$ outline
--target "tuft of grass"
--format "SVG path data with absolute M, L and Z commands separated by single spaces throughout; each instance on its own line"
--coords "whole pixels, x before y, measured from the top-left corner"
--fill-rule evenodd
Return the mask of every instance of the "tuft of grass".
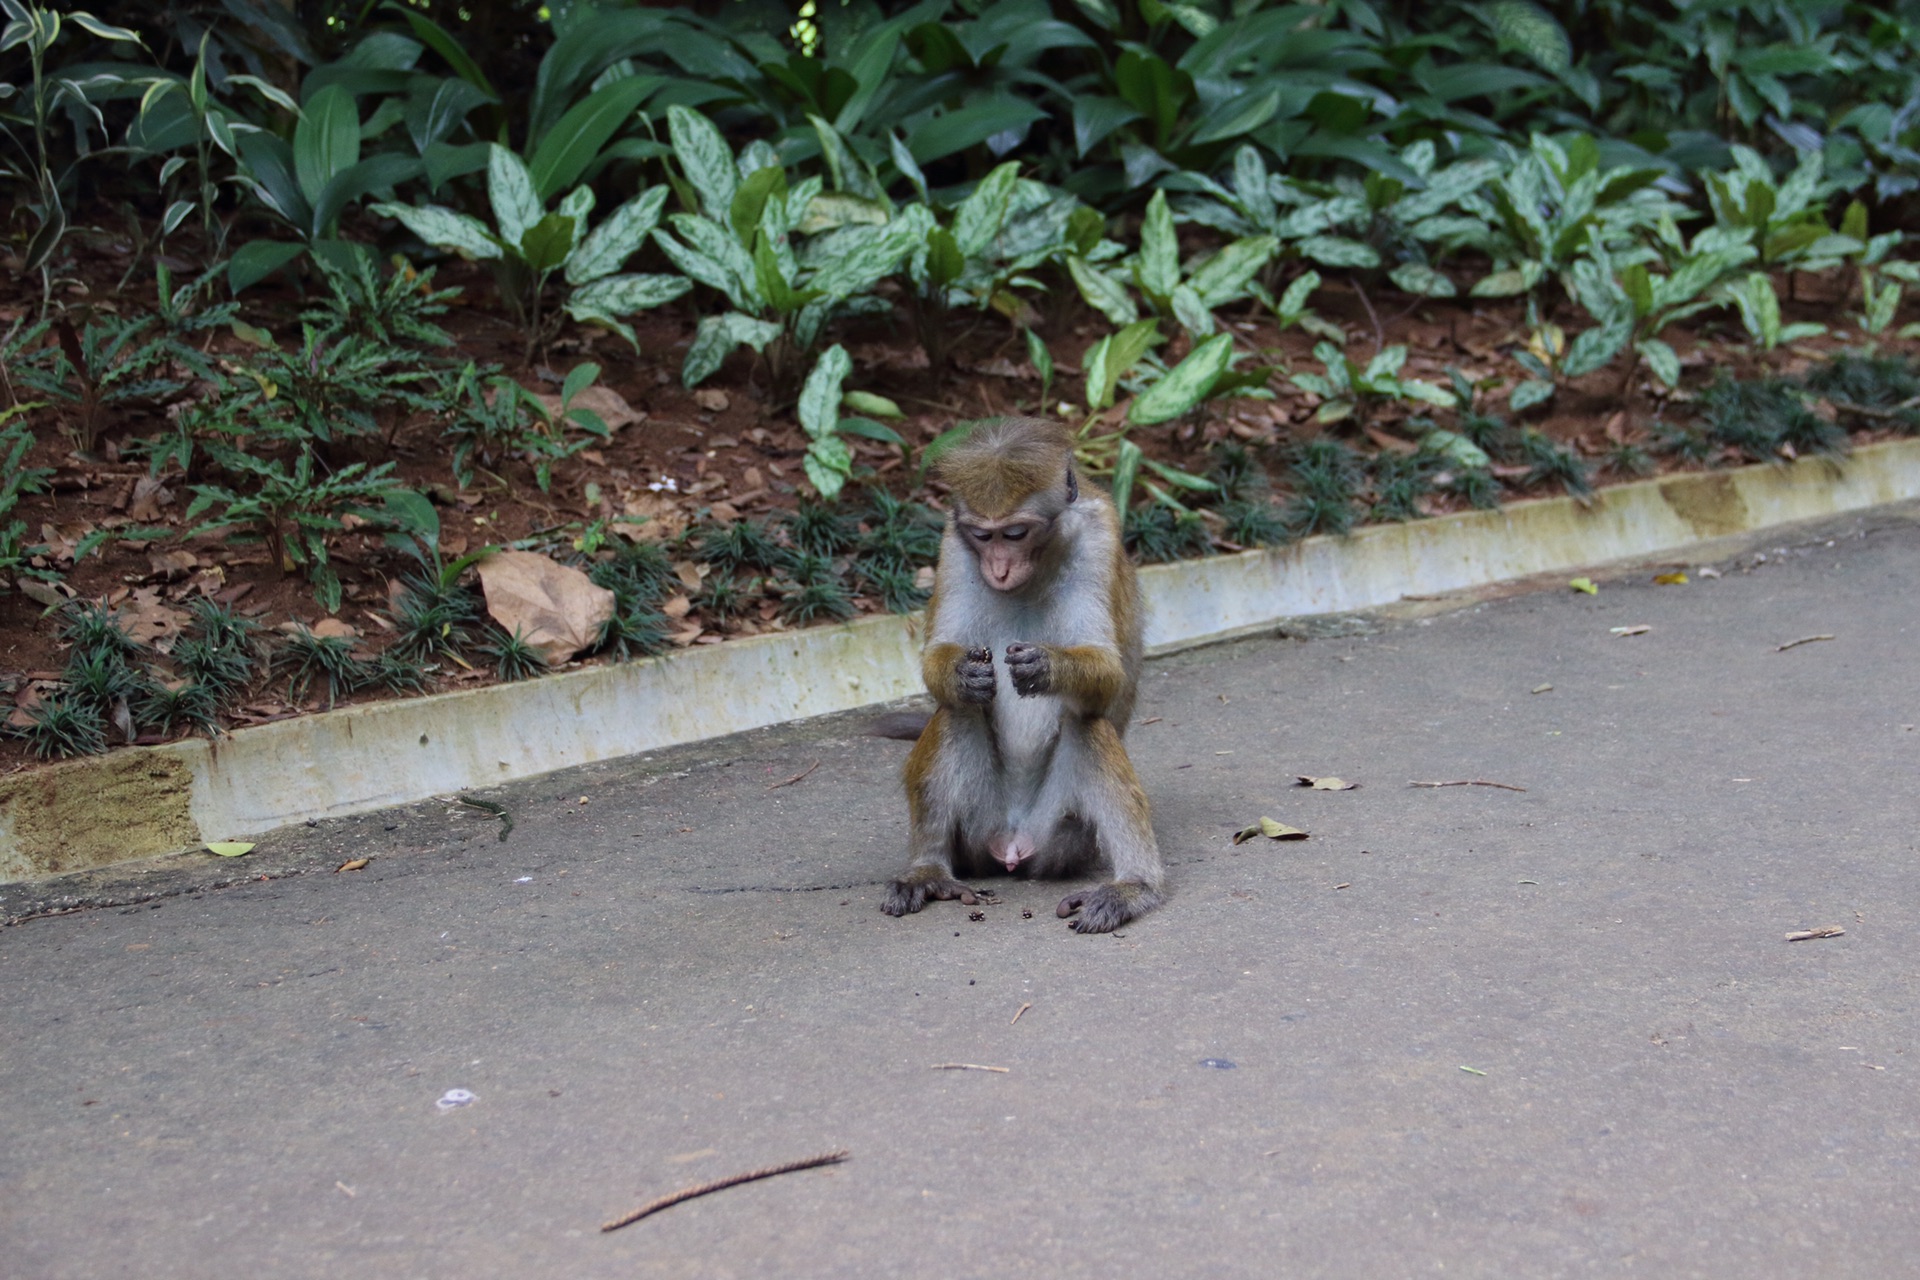
M 1356 517 L 1360 461 L 1352 451 L 1337 441 L 1323 439 L 1306 442 L 1297 449 L 1289 471 L 1292 493 L 1282 515 L 1295 536 L 1302 538 L 1321 533 L 1343 536 L 1350 532 Z
M 510 635 L 495 627 L 491 637 L 480 646 L 480 652 L 492 661 L 495 674 L 501 681 L 517 681 L 542 674 L 547 668 L 539 653 L 526 640 L 518 628 Z
M 50 693 L 26 714 L 26 724 L 9 731 L 24 740 L 38 759 L 46 760 L 104 753 L 106 749 L 105 718 L 97 707 L 66 694 Z
M 1374 520 L 1408 521 L 1420 517 L 1419 500 L 1432 490 L 1436 463 L 1432 455 L 1382 452 L 1372 462 L 1374 496 L 1369 515 Z
M 1476 509 L 1489 510 L 1499 507 L 1501 492 L 1499 482 L 1488 468 L 1459 468 L 1443 487 Z
M 1210 532 L 1197 512 L 1179 510 L 1158 501 L 1129 510 L 1123 526 L 1125 548 L 1145 564 L 1209 555 L 1213 547 Z
M 1560 483 L 1570 495 L 1585 498 L 1593 493 L 1592 479 L 1588 467 L 1571 447 L 1559 445 L 1539 431 L 1530 428 L 1521 433 L 1519 449 L 1520 460 L 1531 468 L 1521 481 L 1523 489 L 1537 484 Z
M 361 664 L 356 688 L 377 688 L 398 694 L 424 693 L 428 686 L 428 676 L 432 668 L 418 657 L 390 649 Z
M 1830 401 L 1842 414 L 1867 423 L 1893 422 L 1909 433 L 1920 431 L 1920 370 L 1913 362 L 1896 355 L 1882 356 L 1844 351 L 1806 375 L 1805 387 Z
M 793 556 L 780 607 L 780 614 L 790 625 L 802 625 L 823 619 L 845 620 L 852 617 L 855 611 L 851 595 L 835 570 L 831 559 L 823 555 L 803 553 Z
M 236 614 L 231 607 L 206 597 L 198 597 L 188 605 L 194 628 L 203 639 L 221 649 L 244 650 L 252 644 L 258 630 L 257 624 Z
M 59 632 L 59 639 L 71 646 L 74 657 L 94 653 L 108 653 L 125 661 L 141 651 L 141 645 L 121 626 L 115 613 L 101 601 L 77 600 L 67 602 Z
M 899 565 L 877 557 L 861 557 L 854 562 L 854 571 L 872 594 L 878 597 L 889 612 L 899 614 L 911 613 L 925 605 L 930 595 L 929 591 L 917 586 L 917 569 Z
M 1646 449 L 1637 443 L 1622 441 L 1612 445 L 1602 457 L 1601 466 L 1609 474 L 1624 478 L 1638 478 L 1650 475 L 1656 470 L 1656 464 Z
M 436 574 L 407 574 L 402 580 L 402 589 L 391 606 L 397 632 L 389 650 L 403 657 L 422 660 L 459 653 L 472 642 L 469 626 L 479 617 L 479 603 L 472 591 L 462 586 L 441 581 Z
M 273 655 L 272 667 L 289 672 L 288 700 L 296 704 L 303 703 L 316 680 L 324 680 L 329 708 L 341 696 L 362 687 L 366 679 L 366 665 L 353 655 L 353 641 L 345 637 L 335 636 L 321 637 L 302 627 L 293 633 Z
M 1660 420 L 1652 425 L 1654 450 L 1662 455 L 1687 463 L 1704 463 L 1710 460 L 1717 451 L 1718 446 L 1702 432 L 1687 424 Z
M 169 737 L 185 733 L 200 732 L 212 737 L 219 732 L 217 717 L 219 696 L 212 688 L 191 679 L 163 680 L 156 675 L 145 683 L 133 712 L 136 723 Z
M 69 697 L 108 714 L 117 703 L 124 700 L 131 704 L 143 691 L 144 680 L 140 672 L 129 664 L 120 651 L 109 649 L 84 649 L 76 647 L 71 653 L 62 675 L 62 681 Z
M 864 560 L 898 570 L 911 570 L 934 563 L 939 555 L 943 522 L 937 514 L 923 504 L 897 498 L 883 489 L 873 489 L 861 520 L 863 530 L 856 544 Z
M 1499 416 L 1468 410 L 1459 414 L 1455 430 L 1498 461 L 1512 461 L 1521 455 L 1524 437 Z
M 1213 446 L 1207 477 L 1213 481 L 1226 501 L 1263 499 L 1270 494 L 1270 479 L 1247 446 L 1237 440 L 1227 440 Z
M 784 519 L 783 526 L 792 545 L 801 553 L 834 556 L 852 548 L 858 540 L 858 531 L 853 521 L 832 505 L 815 500 L 801 500 L 796 510 Z
M 714 572 L 707 578 L 695 599 L 697 607 L 716 622 L 724 624 L 738 617 L 758 594 L 758 581 L 744 581 L 735 575 Z
M 1844 454 L 1849 444 L 1845 430 L 1815 413 L 1801 387 L 1791 379 L 1774 377 L 1737 381 L 1723 375 L 1702 392 L 1698 402 L 1703 430 L 1713 444 L 1731 448 L 1752 461 L 1778 461 L 1786 445 L 1796 454 Z
M 702 529 L 696 541 L 695 557 L 717 572 L 736 573 L 746 570 L 774 571 L 784 567 L 791 558 L 791 553 L 780 547 L 762 523 L 753 520 L 743 519 L 727 525 Z
M 648 603 L 637 603 L 625 608 L 619 606 L 616 592 L 616 609 L 601 632 L 595 648 L 612 652 L 622 659 L 661 652 L 669 647 L 669 625 L 665 615 Z
M 1281 509 L 1270 500 L 1241 497 L 1231 497 L 1215 509 L 1224 522 L 1223 532 L 1227 540 L 1244 547 L 1280 546 L 1291 540 L 1291 531 Z
M 625 601 L 623 607 L 655 602 L 667 594 L 674 575 L 672 559 L 665 546 L 653 541 L 626 542 L 617 539 L 613 541 L 611 558 L 595 562 L 586 572 L 595 584 L 615 592 L 617 602 Z

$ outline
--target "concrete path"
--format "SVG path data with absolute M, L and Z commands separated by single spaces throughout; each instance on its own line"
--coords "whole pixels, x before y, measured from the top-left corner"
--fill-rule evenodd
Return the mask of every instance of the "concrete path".
M 0 1275 L 39 1278 L 827 1276 L 1916 1276 L 1920 1263 L 1920 513 L 1911 506 L 1753 547 L 1683 586 L 1653 586 L 1650 567 L 1602 581 L 1597 597 L 1556 589 L 1218 648 L 1151 664 L 1131 741 L 1171 866 L 1173 901 L 1114 936 L 1079 937 L 1052 916 L 1061 886 L 1005 882 L 977 921 L 955 903 L 898 921 L 877 912 L 881 884 L 902 862 L 901 743 L 862 736 L 858 719 L 803 725 L 502 789 L 512 835 L 483 811 L 437 803 L 275 835 L 240 865 L 201 861 L 86 889 L 103 898 L 173 895 L 0 929 Z M 723 1191 L 605 1236 L 597 1224 L 677 1187 L 838 1148 L 848 1162 Z M 1229 841 L 1262 814 L 1310 830 L 1307 842 Z M 1291 786 L 1295 774 L 1340 775 L 1361 788 L 1323 793 Z M 306 873 L 205 892 L 235 870 Z M 1408 781 L 1495 781 L 1522 788 L 1410 788 Z M 1845 935 L 1790 944 L 1785 933 L 1828 924 Z M 478 1100 L 439 1111 L 452 1088 Z

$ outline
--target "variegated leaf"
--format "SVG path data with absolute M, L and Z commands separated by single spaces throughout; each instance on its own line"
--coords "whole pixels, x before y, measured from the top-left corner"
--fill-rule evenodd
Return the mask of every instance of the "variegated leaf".
M 440 206 L 415 207 L 391 203 L 380 203 L 370 206 L 373 212 L 399 221 L 426 243 L 479 260 L 496 259 L 502 257 L 502 248 L 484 225 L 474 218 Z
M 657 226 L 668 191 L 666 186 L 657 186 L 622 204 L 582 241 L 566 265 L 566 279 L 572 285 L 584 285 L 616 272 L 626 259 L 643 247 L 647 237 Z

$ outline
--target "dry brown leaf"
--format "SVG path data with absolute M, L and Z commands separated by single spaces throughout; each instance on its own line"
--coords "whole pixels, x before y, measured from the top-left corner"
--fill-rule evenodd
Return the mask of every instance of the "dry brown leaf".
M 1356 789 L 1359 784 L 1346 781 L 1337 777 L 1315 777 L 1303 775 L 1296 775 L 1298 781 L 1297 785 L 1309 787 L 1316 790 L 1337 791 Z
M 692 561 L 679 561 L 673 565 L 676 578 L 689 592 L 697 592 L 701 587 L 704 579 L 699 565 Z
M 618 431 L 621 427 L 644 420 L 645 415 L 635 409 L 617 392 L 608 387 L 595 385 L 586 388 L 575 396 L 568 407 L 588 410 L 598 414 L 610 431 Z M 536 392 L 536 397 L 552 416 L 557 418 L 562 410 L 562 401 L 558 395 Z
M 150 523 L 160 518 L 161 509 L 172 502 L 174 495 L 171 489 L 164 486 L 160 480 L 150 475 L 137 478 L 133 488 L 127 509 L 128 516 L 137 522 Z
M 311 627 L 312 634 L 319 638 L 337 638 L 356 639 L 361 634 L 355 627 L 338 617 L 329 616 L 321 619 Z
M 730 397 L 724 390 L 704 388 L 694 391 L 693 396 L 696 406 L 705 411 L 715 413 L 725 412 L 730 406 Z
M 343 863 L 335 869 L 336 873 L 363 870 L 370 864 L 371 858 L 362 857 L 349 860 Z
M 189 574 L 199 566 L 199 558 L 190 551 L 182 549 L 172 551 L 149 553 L 150 575 L 170 581 Z
M 508 550 L 495 553 L 479 562 L 477 569 L 490 616 L 510 634 L 518 634 L 550 666 L 556 666 L 596 642 L 615 609 L 613 592 L 593 584 L 583 572 L 534 553 Z
M 58 524 L 49 522 L 41 524 L 41 540 L 52 554 L 63 560 L 72 560 L 78 543 L 95 529 L 94 523 L 85 521 Z
M 623 497 L 623 513 L 629 517 L 641 519 L 645 522 L 632 530 L 630 535 L 646 540 L 661 541 L 675 537 L 687 527 L 690 517 L 670 495 L 640 490 Z
M 1308 832 L 1279 822 L 1269 817 L 1262 816 L 1258 822 L 1235 833 L 1231 841 L 1237 845 L 1247 842 L 1257 836 L 1263 836 L 1275 840 L 1304 840 L 1310 837 Z
M 187 615 L 159 601 L 157 588 L 147 587 L 134 592 L 118 611 L 118 624 L 134 640 L 164 653 L 169 652 L 174 641 L 188 621 Z
M 664 601 L 658 606 L 661 613 L 671 619 L 685 618 L 691 609 L 691 602 L 685 594 L 677 593 Z

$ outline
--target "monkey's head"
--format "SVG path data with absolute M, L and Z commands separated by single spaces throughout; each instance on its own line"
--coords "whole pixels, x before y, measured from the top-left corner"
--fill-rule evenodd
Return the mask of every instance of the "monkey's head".
M 1063 512 L 1081 496 L 1072 460 L 1072 439 L 1062 426 L 1040 419 L 1008 418 L 980 425 L 968 438 L 945 453 L 937 466 L 941 478 L 950 486 L 955 524 L 960 540 L 976 558 L 983 582 L 999 592 L 1015 592 L 1027 585 L 1046 559 Z

